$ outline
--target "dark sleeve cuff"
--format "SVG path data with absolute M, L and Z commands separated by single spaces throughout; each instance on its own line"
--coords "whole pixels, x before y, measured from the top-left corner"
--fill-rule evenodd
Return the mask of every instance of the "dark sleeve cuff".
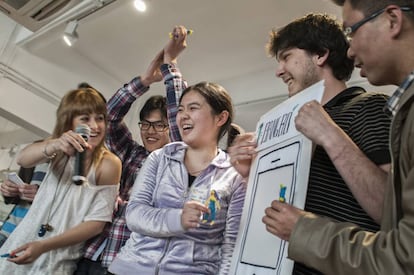
M 380 165 L 387 164 L 391 163 L 391 158 L 390 153 L 388 149 L 381 149 L 379 150 L 373 151 L 368 154 L 367 155 L 368 158 L 373 161 L 376 165 Z

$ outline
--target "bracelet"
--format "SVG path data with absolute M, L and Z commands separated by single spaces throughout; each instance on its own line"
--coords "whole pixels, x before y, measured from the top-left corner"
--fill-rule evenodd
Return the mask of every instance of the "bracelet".
M 58 154 L 54 153 L 50 155 L 48 154 L 46 148 L 47 150 L 47 147 L 48 143 L 46 143 L 44 147 L 42 152 L 45 157 L 50 160 L 56 157 L 56 156 Z

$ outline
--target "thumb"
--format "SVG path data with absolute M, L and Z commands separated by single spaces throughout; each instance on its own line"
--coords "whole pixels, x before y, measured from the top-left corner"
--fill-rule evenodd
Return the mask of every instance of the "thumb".
M 28 248 L 28 244 L 26 244 L 24 245 L 19 247 L 15 249 L 10 252 L 11 257 L 15 257 L 17 256 L 16 254 L 20 252 L 24 251 Z

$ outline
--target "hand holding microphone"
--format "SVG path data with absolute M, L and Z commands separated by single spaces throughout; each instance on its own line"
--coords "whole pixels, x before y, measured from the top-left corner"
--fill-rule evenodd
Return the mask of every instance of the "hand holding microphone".
M 75 154 L 75 158 L 74 173 L 72 179 L 73 183 L 77 185 L 81 185 L 85 180 L 86 182 L 86 177 L 84 169 L 85 154 L 85 150 L 81 152 L 77 151 Z M 85 124 L 80 124 L 75 128 L 75 133 L 81 135 L 84 140 L 87 142 L 90 136 L 90 128 Z

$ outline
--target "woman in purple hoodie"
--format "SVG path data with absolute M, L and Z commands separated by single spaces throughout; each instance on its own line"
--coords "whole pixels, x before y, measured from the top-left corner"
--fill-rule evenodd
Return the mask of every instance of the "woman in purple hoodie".
M 135 182 L 127 209 L 126 218 L 128 227 L 132 230 L 131 236 L 108 270 L 116 274 L 228 274 L 239 227 L 246 188 L 246 182 L 231 165 L 228 154 L 218 148 L 218 141 L 230 129 L 233 116 L 233 110 L 231 98 L 222 86 L 213 83 L 201 82 L 184 90 L 179 103 L 177 118 L 177 122 L 183 142 L 173 142 L 154 152 L 148 157 Z M 216 192 L 220 207 L 216 209 L 214 222 L 202 223 L 203 213 L 209 213 L 208 202 L 212 191 Z

